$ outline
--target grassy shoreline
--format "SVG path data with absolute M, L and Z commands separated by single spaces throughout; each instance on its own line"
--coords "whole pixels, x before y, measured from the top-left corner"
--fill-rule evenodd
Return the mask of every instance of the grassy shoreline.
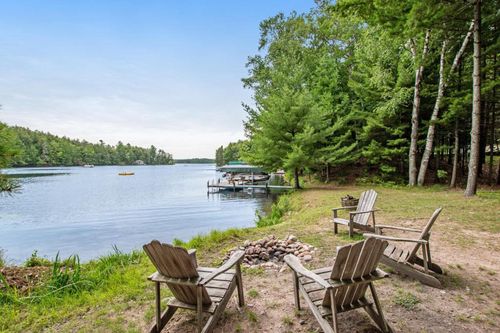
M 149 322 L 153 315 L 153 290 L 146 278 L 154 269 L 145 255 L 141 252 L 136 251 L 131 253 L 114 253 L 80 265 L 78 276 L 74 281 L 58 281 L 63 285 L 72 285 L 72 288 L 57 289 L 57 283 L 50 277 L 28 295 L 20 295 L 14 291 L 2 292 L 0 298 L 0 332 L 11 332 L 66 331 L 74 323 L 80 328 L 75 331 L 99 330 L 115 332 L 139 332 L 145 323 Z M 199 235 L 186 242 L 177 240 L 175 244 L 198 250 L 198 259 L 201 265 L 219 265 L 226 252 L 248 239 L 253 240 L 272 234 L 282 238 L 294 233 L 301 240 L 317 247 L 324 256 L 330 256 L 336 245 L 350 242 L 344 230 L 337 236 L 320 226 L 330 217 L 332 207 L 338 206 L 340 197 L 346 194 L 359 195 L 366 187 L 349 186 L 334 188 L 324 186 L 291 193 L 285 203 L 276 203 L 276 215 L 266 227 L 234 228 L 223 231 L 215 230 L 205 235 Z M 459 231 L 468 229 L 489 234 L 500 233 L 500 225 L 495 207 L 500 207 L 500 191 L 490 190 L 480 190 L 477 198 L 465 199 L 462 192 L 441 187 L 410 189 L 403 187 L 388 187 L 374 186 L 380 195 L 377 205 L 381 210 L 377 218 L 387 224 L 403 220 L 426 219 L 437 206 L 444 206 L 443 219 L 450 223 L 436 226 L 436 230 L 445 235 L 449 235 L 449 243 L 459 247 L 470 247 L 476 240 Z M 498 251 L 498 245 L 490 244 L 494 251 Z M 135 309 L 140 309 L 140 315 L 135 315 Z M 67 272 L 74 275 L 75 267 Z M 134 312 L 133 320 L 127 319 Z M 63 280 L 70 277 L 58 277 Z

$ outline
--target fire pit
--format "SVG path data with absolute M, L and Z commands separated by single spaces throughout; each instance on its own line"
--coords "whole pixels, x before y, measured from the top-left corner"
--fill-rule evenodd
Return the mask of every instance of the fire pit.
M 282 264 L 284 256 L 288 254 L 293 254 L 303 261 L 306 262 L 311 261 L 315 252 L 315 248 L 308 244 L 303 243 L 297 240 L 297 237 L 290 235 L 284 240 L 277 239 L 273 234 L 262 239 L 254 241 L 246 240 L 243 245 L 230 251 L 226 256 L 225 260 L 227 260 L 234 251 L 239 250 L 245 251 L 245 255 L 242 263 L 249 266 L 277 267 L 277 264 Z M 271 263 L 274 265 L 269 265 L 266 263 Z

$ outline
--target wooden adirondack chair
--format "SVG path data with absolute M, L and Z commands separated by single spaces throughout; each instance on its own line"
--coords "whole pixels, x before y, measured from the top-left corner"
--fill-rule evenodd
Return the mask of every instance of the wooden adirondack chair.
M 375 225 L 375 211 L 374 207 L 377 196 L 377 192 L 372 189 L 362 193 L 357 206 L 349 206 L 345 207 L 333 208 L 333 214 L 334 232 L 336 235 L 338 231 L 337 228 L 337 224 L 347 225 L 349 228 L 349 237 L 352 237 L 354 227 L 362 230 L 369 231 L 373 232 Z M 354 209 L 355 207 L 355 211 L 349 212 L 349 220 L 340 218 L 338 218 L 338 211 L 343 210 Z M 372 218 L 373 227 L 368 225 L 370 215 Z
M 240 265 L 244 255 L 244 251 L 236 251 L 225 264 L 218 268 L 197 267 L 195 250 L 187 251 L 183 248 L 161 243 L 154 239 L 152 242 L 143 246 L 143 248 L 158 271 L 147 278 L 155 283 L 156 291 L 156 321 L 151 327 L 149 331 L 159 333 L 172 317 L 178 308 L 188 309 L 197 311 L 198 332 L 208 333 L 212 331 L 233 292 L 237 286 L 240 307 L 244 305 L 244 299 Z M 165 283 L 175 297 L 169 301 L 167 309 L 161 314 L 161 304 L 160 283 Z M 204 327 L 202 321 L 203 313 L 208 313 L 209 317 Z
M 371 237 L 375 237 L 382 240 L 386 240 L 396 242 L 404 242 L 415 244 L 410 250 L 405 250 L 397 247 L 397 245 L 390 244 L 386 249 L 381 259 L 381 262 L 404 274 L 414 278 L 425 284 L 433 287 L 440 288 L 441 284 L 439 280 L 430 274 L 430 271 L 439 274 L 443 274 L 442 268 L 436 264 L 432 262 L 430 251 L 430 230 L 443 208 L 436 209 L 423 230 L 410 228 L 382 225 L 376 226 L 377 235 L 371 234 L 364 234 L 364 236 Z M 417 238 L 401 238 L 385 236 L 381 235 L 383 229 L 388 229 L 419 233 L 421 235 Z M 417 255 L 421 248 L 422 258 Z
M 369 238 L 364 241 L 337 248 L 337 256 L 333 266 L 310 271 L 303 267 L 298 258 L 289 254 L 284 259 L 293 272 L 295 305 L 300 311 L 300 303 L 299 292 L 301 293 L 321 327 L 325 333 L 338 333 L 338 327 L 337 314 L 343 312 L 362 307 L 383 332 L 393 332 L 391 328 L 385 319 L 372 281 L 384 278 L 389 275 L 377 268 L 378 262 L 388 243 L 374 238 Z M 373 301 L 366 298 L 366 291 L 369 286 Z M 328 316 L 332 318 L 332 325 L 327 321 Z

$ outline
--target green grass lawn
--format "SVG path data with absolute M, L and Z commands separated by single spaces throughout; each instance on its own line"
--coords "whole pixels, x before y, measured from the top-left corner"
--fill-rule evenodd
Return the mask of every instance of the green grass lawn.
M 0 332 L 81 331 L 139 332 L 153 317 L 153 287 L 145 278 L 155 270 L 145 255 L 139 252 L 129 254 L 115 253 L 82 265 L 78 276 L 74 276 L 75 269 L 69 271 L 69 284 L 65 276 L 54 277 L 48 274 L 44 283 L 27 295 L 18 295 L 15 290 L 3 291 L 0 295 Z M 345 227 L 337 236 L 317 223 L 331 217 L 331 208 L 339 206 L 341 197 L 347 194 L 357 196 L 370 186 L 361 187 L 349 186 L 336 188 L 319 186 L 290 194 L 287 204 L 289 210 L 281 212 L 281 223 L 265 227 L 214 231 L 207 235 L 196 237 L 186 243 L 176 242 L 184 246 L 198 248 L 198 261 L 203 265 L 218 265 L 226 252 L 247 239 L 258 239 L 271 233 L 281 238 L 291 234 L 298 236 L 300 240 L 314 245 L 323 253 L 333 253 L 335 246 L 353 241 L 347 238 Z M 466 236 L 468 231 L 495 234 L 500 231 L 499 211 L 500 207 L 500 191 L 480 190 L 476 197 L 466 199 L 460 190 L 449 190 L 443 187 L 415 188 L 375 186 L 375 190 L 379 193 L 377 204 L 377 220 L 386 224 L 397 223 L 402 220 L 427 219 L 437 207 L 444 207 L 441 219 L 447 223 L 437 223 L 436 229 L 446 234 L 456 235 L 449 240 L 456 246 L 468 246 L 475 240 Z M 138 316 L 134 314 L 138 308 L 146 309 Z M 257 272 L 244 270 L 244 275 L 248 276 Z M 498 252 L 498 245 L 493 244 L 494 250 Z

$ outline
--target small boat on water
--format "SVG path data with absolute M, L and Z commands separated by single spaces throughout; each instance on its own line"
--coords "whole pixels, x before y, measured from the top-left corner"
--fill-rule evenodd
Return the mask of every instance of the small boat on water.
M 95 166 L 92 164 L 86 164 L 82 166 L 85 168 L 92 168 Z
M 136 174 L 133 172 L 121 172 L 117 175 L 122 176 L 131 176 Z

